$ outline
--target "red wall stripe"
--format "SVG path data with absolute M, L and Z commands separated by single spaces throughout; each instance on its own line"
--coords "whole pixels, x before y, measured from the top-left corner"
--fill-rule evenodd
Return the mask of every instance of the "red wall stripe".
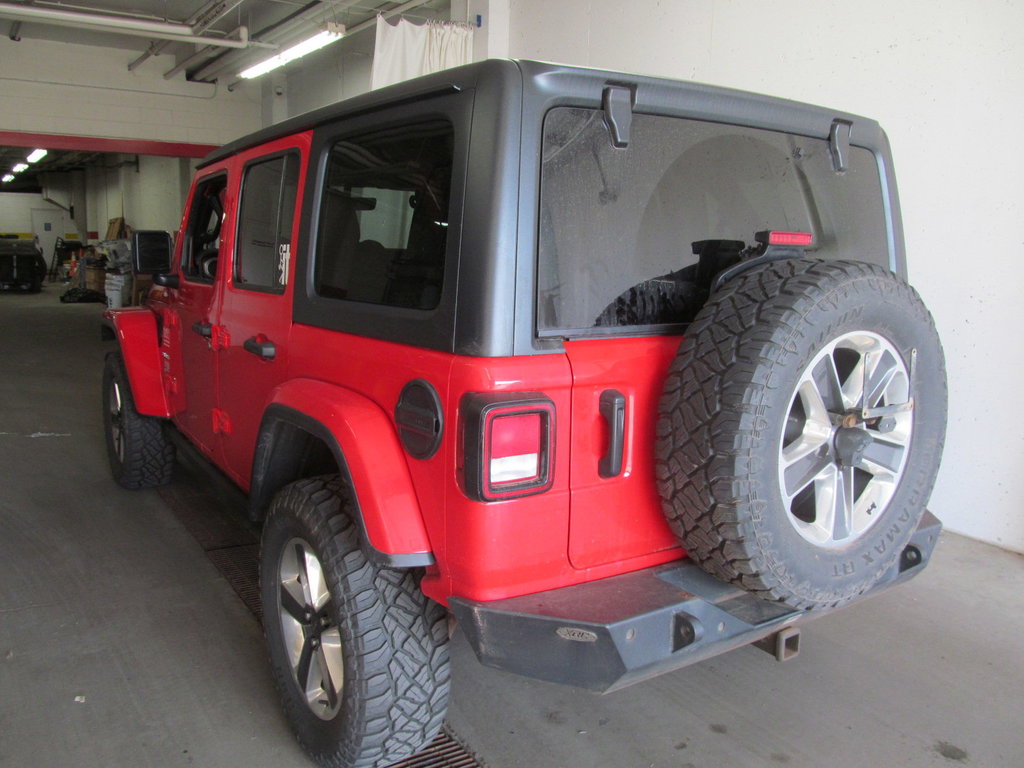
M 218 145 L 199 144 L 145 140 L 119 139 L 89 137 L 57 134 L 48 134 L 0 131 L 0 145 L 49 149 L 56 150 L 76 150 L 191 158 L 203 158 Z

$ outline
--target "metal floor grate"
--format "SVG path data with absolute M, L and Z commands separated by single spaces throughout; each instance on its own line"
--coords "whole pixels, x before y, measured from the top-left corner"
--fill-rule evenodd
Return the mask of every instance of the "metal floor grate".
M 210 487 L 207 479 L 197 476 L 189 465 L 181 465 L 172 484 L 159 489 L 160 495 L 181 523 L 203 549 L 211 562 L 257 619 L 262 622 L 262 607 L 259 587 L 258 532 L 246 517 L 244 508 L 234 501 L 230 494 L 218 493 Z M 434 741 L 422 751 L 389 768 L 484 768 L 483 764 L 456 739 L 446 725 Z
M 483 768 L 482 764 L 453 737 L 446 725 L 442 731 L 430 746 L 410 758 L 395 764 L 390 768 Z
M 262 620 L 262 609 L 258 578 L 259 574 L 258 548 L 256 544 L 227 547 L 206 551 L 207 556 L 250 611 L 255 615 L 258 620 Z

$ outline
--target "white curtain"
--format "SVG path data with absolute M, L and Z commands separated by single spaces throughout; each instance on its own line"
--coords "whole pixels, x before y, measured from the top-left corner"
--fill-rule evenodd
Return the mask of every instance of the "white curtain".
M 457 23 L 430 21 L 423 25 L 417 25 L 401 18 L 395 27 L 390 24 L 381 16 L 377 16 L 376 41 L 371 73 L 371 90 L 415 77 L 472 62 L 472 26 Z

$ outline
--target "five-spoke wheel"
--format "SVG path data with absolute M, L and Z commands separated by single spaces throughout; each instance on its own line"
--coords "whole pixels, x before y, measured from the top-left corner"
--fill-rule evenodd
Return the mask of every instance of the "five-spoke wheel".
M 910 398 L 910 375 L 899 353 L 887 339 L 871 331 L 857 331 L 842 335 L 823 348 L 803 371 L 798 382 L 783 434 L 779 466 L 780 491 L 791 523 L 802 536 L 821 547 L 843 546 L 863 535 L 880 519 L 900 480 L 911 440 L 913 421 Z M 877 418 L 863 418 L 874 408 L 907 404 L 907 409 Z
M 319 765 L 334 768 L 374 768 L 398 762 L 430 743 L 440 728 L 446 711 L 449 682 L 447 614 L 420 590 L 420 571 L 388 568 L 365 557 L 350 487 L 337 476 L 306 478 L 284 487 L 275 497 L 262 527 L 260 584 L 265 616 L 264 627 L 272 669 L 287 715 L 300 743 Z
M 344 681 L 344 661 L 340 630 L 332 616 L 333 604 L 320 562 L 311 546 L 302 539 L 294 538 L 287 542 L 283 550 L 279 565 L 280 600 L 278 610 L 284 644 L 299 688 L 304 692 L 311 711 L 322 719 L 330 719 L 337 713 Z
M 871 589 L 897 564 L 921 518 L 936 475 L 945 429 L 946 392 L 943 356 L 932 319 L 915 291 L 888 269 L 864 262 L 794 258 L 755 265 L 726 282 L 706 303 L 688 329 L 667 377 L 657 429 L 658 487 L 667 519 L 691 558 L 711 574 L 769 600 L 781 601 L 802 609 L 829 608 L 851 600 Z

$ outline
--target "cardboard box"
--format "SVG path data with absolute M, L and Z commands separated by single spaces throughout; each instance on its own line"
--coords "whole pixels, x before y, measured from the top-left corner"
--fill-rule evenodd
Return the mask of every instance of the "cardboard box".
M 93 290 L 101 293 L 105 293 L 106 270 L 101 267 L 89 266 L 85 266 L 85 283 L 84 287 L 89 290 Z
M 150 289 L 153 285 L 153 281 L 151 275 L 136 275 L 134 278 L 134 288 L 132 300 L 132 305 L 144 305 Z

